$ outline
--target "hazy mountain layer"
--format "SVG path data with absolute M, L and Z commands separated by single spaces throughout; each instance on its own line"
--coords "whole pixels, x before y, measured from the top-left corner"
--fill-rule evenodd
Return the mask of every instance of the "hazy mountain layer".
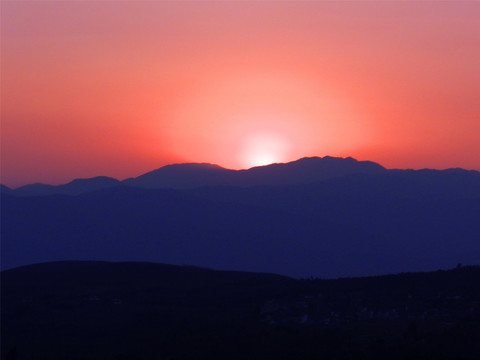
M 381 274 L 405 271 L 429 270 L 452 267 L 458 263 L 478 264 L 480 251 L 480 177 L 478 172 L 454 169 L 446 171 L 423 170 L 419 171 L 384 170 L 331 178 L 306 184 L 270 185 L 251 187 L 221 186 L 182 190 L 168 189 L 148 189 L 120 186 L 72 196 L 19 197 L 2 194 L 2 268 L 9 268 L 37 262 L 57 260 L 115 260 L 158 261 L 167 263 L 203 266 L 219 269 L 270 272 L 299 277 L 313 276 L 328 277 Z
M 116 179 L 108 177 L 101 176 L 87 179 L 76 179 L 66 184 L 56 186 L 38 183 L 36 184 L 26 185 L 10 191 L 7 193 L 23 196 L 35 196 L 59 194 L 77 195 L 83 193 L 117 186 L 120 182 Z

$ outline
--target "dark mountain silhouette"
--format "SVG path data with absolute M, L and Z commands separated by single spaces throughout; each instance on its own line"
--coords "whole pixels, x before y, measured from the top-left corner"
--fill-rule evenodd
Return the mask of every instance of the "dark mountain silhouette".
M 43 197 L 19 197 L 6 194 L 2 196 L 2 268 L 9 268 L 37 262 L 69 259 L 74 260 L 157 261 L 175 264 L 188 264 L 222 269 L 271 272 L 293 276 L 314 276 L 329 277 L 379 274 L 448 268 L 459 262 L 478 265 L 480 250 L 480 177 L 479 172 L 456 169 L 442 171 L 430 170 L 384 170 L 368 163 L 374 171 L 328 178 L 320 181 L 287 185 L 240 186 L 214 186 L 190 189 L 144 189 L 125 185 L 82 194 L 78 196 L 55 195 Z M 248 170 L 244 174 L 253 171 L 281 172 L 294 165 L 302 169 L 305 163 L 326 161 L 313 158 L 286 164 Z M 200 165 L 201 170 L 224 173 L 221 168 Z M 354 159 L 326 159 L 335 164 L 346 162 L 356 164 Z M 289 178 L 294 180 L 296 172 L 292 171 Z
M 285 164 L 273 164 L 269 166 L 256 167 L 246 171 L 240 171 L 240 184 L 235 184 L 241 186 L 278 185 L 305 184 L 327 179 L 340 177 L 353 174 L 359 174 L 366 173 L 371 174 L 384 172 L 387 169 L 376 163 L 368 161 L 358 161 L 350 157 L 345 158 L 327 157 L 314 157 L 304 158 Z
M 377 173 L 385 171 L 383 167 L 375 163 L 367 161 L 358 161 L 352 158 L 336 158 L 327 156 L 322 158 L 318 157 L 304 158 L 292 162 L 276 164 L 251 168 L 247 170 L 228 170 L 215 165 L 205 164 L 179 164 L 166 166 L 133 179 L 128 179 L 124 183 L 133 186 L 151 188 L 172 188 L 181 189 L 208 186 L 241 186 L 239 187 L 266 185 L 281 185 L 309 183 L 325 179 L 359 173 Z
M 57 194 L 76 195 L 83 193 L 116 186 L 120 183 L 118 180 L 110 177 L 100 176 L 87 179 L 76 179 L 66 184 L 56 186 L 38 183 L 24 186 L 18 188 L 12 191 L 15 195 L 24 196 L 33 196 Z
M 104 262 L 55 262 L 27 266 L 1 272 L 1 304 L 2 310 L 1 358 L 36 359 L 40 357 L 52 360 L 75 359 L 318 359 L 454 359 L 477 360 L 480 355 L 480 289 L 478 285 L 480 267 L 458 266 L 453 270 L 359 278 L 348 278 L 332 280 L 312 279 L 296 280 L 272 274 L 220 271 L 194 267 L 135 262 L 112 263 Z
M 168 165 L 135 178 L 126 179 L 122 183 L 131 187 L 156 188 L 189 189 L 207 186 L 236 186 L 245 187 L 263 185 L 278 185 L 301 184 L 358 173 L 381 173 L 387 170 L 380 165 L 367 161 L 358 161 L 352 158 L 338 158 L 326 156 L 322 158 L 318 157 L 303 158 L 293 162 L 256 167 L 246 170 L 234 170 L 226 169 L 216 165 L 201 163 Z M 29 196 L 59 194 L 77 195 L 83 193 L 100 189 L 117 186 L 119 182 L 113 178 L 103 177 L 98 177 L 90 179 L 78 179 L 66 184 L 58 186 L 39 184 L 26 185 L 14 190 L 12 194 L 24 196 Z
M 123 183 L 130 186 L 150 188 L 172 188 L 181 189 L 212 185 L 212 186 L 225 184 L 235 171 L 226 169 L 216 165 L 201 163 L 192 163 L 190 164 L 178 164 L 168 165 L 156 170 L 149 172 L 138 177 L 125 180 Z

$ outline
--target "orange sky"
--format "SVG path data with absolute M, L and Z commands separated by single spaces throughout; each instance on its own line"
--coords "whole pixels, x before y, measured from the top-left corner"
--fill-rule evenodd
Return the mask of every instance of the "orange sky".
M 173 162 L 211 162 L 230 168 L 241 168 L 272 161 L 289 161 L 305 156 L 349 156 L 376 161 L 387 167 L 408 168 L 436 168 L 461 167 L 480 170 L 480 2 L 263 2 L 51 1 L 1 1 L 1 182 L 12 187 L 34 182 L 64 183 L 75 178 L 105 175 L 121 179 L 143 173 Z

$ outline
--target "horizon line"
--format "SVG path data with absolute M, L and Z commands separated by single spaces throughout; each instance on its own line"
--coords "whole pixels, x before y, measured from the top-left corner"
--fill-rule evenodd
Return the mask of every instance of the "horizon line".
M 67 185 L 78 180 L 89 180 L 99 178 L 107 178 L 116 180 L 119 182 L 123 182 L 127 180 L 136 178 L 146 174 L 166 167 L 178 165 L 203 165 L 210 166 L 229 171 L 241 172 L 242 171 L 248 171 L 252 169 L 263 168 L 271 166 L 288 164 L 307 159 L 324 159 L 328 158 L 335 159 L 342 159 L 344 160 L 351 159 L 357 162 L 368 162 L 376 164 L 382 167 L 386 170 L 421 171 L 424 170 L 443 171 L 448 170 L 459 170 L 480 172 L 480 169 L 468 169 L 460 167 L 432 168 L 387 168 L 378 162 L 370 160 L 359 160 L 351 156 L 341 157 L 343 156 L 336 156 L 326 155 L 324 156 L 305 156 L 294 160 L 282 162 L 275 162 L 263 165 L 259 165 L 246 168 L 235 169 L 222 166 L 218 164 L 207 162 L 184 162 L 170 163 L 142 173 L 136 176 L 132 176 L 121 179 L 112 176 L 104 175 L 97 175 L 89 177 L 77 177 L 70 180 L 70 181 L 58 183 L 46 183 L 40 182 L 26 183 L 22 185 L 10 186 L 3 183 L 0 175 L 0 185 L 7 187 L 8 189 L 15 190 L 27 186 L 37 185 L 58 186 Z

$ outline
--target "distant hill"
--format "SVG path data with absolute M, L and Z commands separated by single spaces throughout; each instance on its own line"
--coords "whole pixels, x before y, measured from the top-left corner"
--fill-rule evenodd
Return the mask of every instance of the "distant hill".
M 225 184 L 235 171 L 226 169 L 216 165 L 208 164 L 201 164 L 193 163 L 191 164 L 178 164 L 168 165 L 135 178 L 131 178 L 124 181 L 124 184 L 136 187 L 153 188 L 170 188 L 181 189 L 212 185 L 212 186 Z
M 2 310 L 1 359 L 32 359 L 40 357 L 52 360 L 75 359 L 100 359 L 149 360 L 164 359 L 331 359 L 454 359 L 477 360 L 480 355 L 478 336 L 480 332 L 480 267 L 457 266 L 454 270 L 335 280 L 309 279 L 296 280 L 272 274 L 219 271 L 195 267 L 136 262 L 55 262 L 27 266 L 1 272 L 1 304 Z
M 40 183 L 23 186 L 11 191 L 10 193 L 21 196 L 40 196 L 56 194 L 77 195 L 88 192 L 117 186 L 120 182 L 113 178 L 101 176 L 87 179 L 76 179 L 66 184 L 56 186 L 43 184 Z

